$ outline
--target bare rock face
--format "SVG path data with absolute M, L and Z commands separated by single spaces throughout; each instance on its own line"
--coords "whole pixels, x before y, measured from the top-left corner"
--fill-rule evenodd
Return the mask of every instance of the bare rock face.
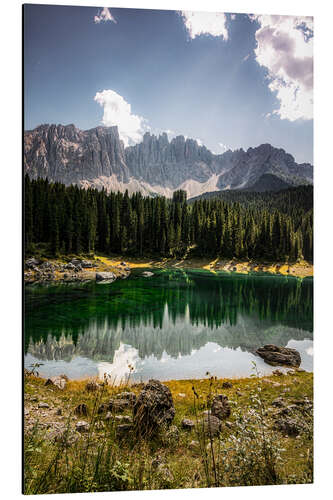
M 282 347 L 276 346 L 272 344 L 268 344 L 256 350 L 256 354 L 263 358 L 265 362 L 273 366 L 277 366 L 279 365 L 299 367 L 301 363 L 301 357 L 298 351 L 292 348 Z
M 230 189 L 250 189 L 269 190 L 286 186 L 313 183 L 313 167 L 309 164 L 297 164 L 291 155 L 268 144 L 264 144 L 247 150 L 227 151 L 220 155 L 214 154 L 194 139 L 186 139 L 181 135 L 169 140 L 166 133 L 156 136 L 146 132 L 141 143 L 126 148 L 120 139 L 117 127 L 98 127 L 83 131 L 72 125 L 50 125 L 46 124 L 24 133 L 24 170 L 32 179 L 45 178 L 68 185 L 75 184 L 85 187 L 92 186 L 99 189 L 140 191 L 146 194 L 154 192 L 167 195 L 180 188 L 187 190 L 189 197 L 197 195 L 206 191 Z
M 73 125 L 42 125 L 33 130 L 25 132 L 24 141 L 24 164 L 25 170 L 32 179 L 40 178 L 47 178 L 51 181 L 57 181 L 66 184 L 78 183 L 83 180 L 92 179 L 101 176 L 110 176 L 114 174 L 127 183 L 129 176 L 129 172 L 125 163 L 124 146 L 120 140 L 117 127 L 99 127 L 85 131 L 80 130 Z
M 168 387 L 157 380 L 151 379 L 144 387 L 138 397 L 134 406 L 134 423 L 138 434 L 147 436 L 156 433 L 162 425 L 170 425 L 174 418 L 175 414 L 175 410 L 171 393 Z

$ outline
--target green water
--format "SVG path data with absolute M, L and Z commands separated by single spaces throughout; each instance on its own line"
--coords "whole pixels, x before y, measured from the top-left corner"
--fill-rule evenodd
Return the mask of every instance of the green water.
M 241 376 L 251 374 L 253 360 L 262 373 L 269 373 L 272 369 L 253 353 L 257 348 L 266 343 L 295 347 L 301 352 L 303 368 L 312 371 L 313 305 L 313 280 L 278 276 L 239 275 L 195 270 L 152 270 L 154 276 L 147 278 L 142 276 L 142 270 L 134 272 L 130 278 L 109 284 L 98 284 L 94 282 L 77 284 L 27 285 L 25 293 L 25 363 L 27 367 L 36 362 L 43 362 L 39 372 L 46 376 L 65 373 L 71 378 L 109 374 L 118 380 L 128 374 L 130 364 L 135 368 L 131 378 L 138 380 L 154 377 L 164 380 L 175 378 L 202 378 L 207 371 L 218 376 Z

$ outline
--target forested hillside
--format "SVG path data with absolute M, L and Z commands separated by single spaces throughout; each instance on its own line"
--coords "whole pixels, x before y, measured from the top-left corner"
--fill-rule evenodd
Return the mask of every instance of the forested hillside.
M 175 191 L 172 200 L 162 197 L 145 197 L 138 193 L 133 194 L 101 191 L 94 189 L 81 189 L 76 186 L 66 186 L 59 183 L 50 183 L 45 179 L 32 180 L 25 176 L 25 244 L 27 253 L 33 253 L 36 244 L 47 243 L 51 255 L 94 252 L 127 254 L 133 256 L 167 256 L 182 257 L 189 252 L 198 256 L 246 259 L 287 260 L 294 261 L 302 257 L 312 262 L 313 230 L 312 187 L 302 187 L 290 189 L 277 193 L 226 193 L 219 198 L 200 199 L 188 204 L 185 191 Z

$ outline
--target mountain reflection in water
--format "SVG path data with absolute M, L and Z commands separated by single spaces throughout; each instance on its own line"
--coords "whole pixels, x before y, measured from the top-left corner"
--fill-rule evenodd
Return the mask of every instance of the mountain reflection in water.
M 25 324 L 25 340 L 26 366 L 38 361 L 44 362 L 39 373 L 46 375 L 65 373 L 70 377 L 77 377 L 97 375 L 103 376 L 104 371 L 120 378 L 128 373 L 128 363 L 135 367 L 133 379 L 146 379 L 154 376 L 161 379 L 202 377 L 206 371 L 218 376 L 249 375 L 252 360 L 266 373 L 272 370 L 253 354 L 259 346 L 269 343 L 286 346 L 295 341 L 301 353 L 304 368 L 312 370 L 313 290 L 313 279 L 302 280 L 289 277 L 243 276 L 190 270 L 153 270 L 154 276 L 150 278 L 141 277 L 142 271 L 134 273 L 131 278 L 108 284 L 89 283 L 78 285 L 68 284 L 27 286 L 25 294 L 26 315 Z

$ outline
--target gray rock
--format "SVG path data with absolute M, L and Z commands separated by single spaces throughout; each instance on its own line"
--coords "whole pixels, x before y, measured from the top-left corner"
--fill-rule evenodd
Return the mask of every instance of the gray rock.
M 199 427 L 199 432 L 203 432 L 209 437 L 214 437 L 220 433 L 221 427 L 221 423 L 220 419 L 215 416 L 209 414 L 204 416 L 202 420 L 198 423 Z
M 116 427 L 116 436 L 119 438 L 123 438 L 127 436 L 132 430 L 133 432 L 133 425 L 131 424 L 121 424 Z
M 272 403 L 271 402 L 272 406 L 278 407 L 280 408 L 285 406 L 285 402 L 282 397 L 280 397 L 276 398 Z
M 41 402 L 38 404 L 38 408 L 50 408 L 48 403 L 44 402 Z
M 184 418 L 181 423 L 182 427 L 183 428 L 189 430 L 190 430 L 195 427 L 195 422 L 194 424 L 193 420 Z
M 88 414 L 88 408 L 86 404 L 82 403 L 81 402 L 74 410 L 74 414 L 78 416 L 87 416 Z
M 299 421 L 295 419 L 286 417 L 288 418 L 279 418 L 275 423 L 274 428 L 279 431 L 290 436 L 296 436 L 300 434 L 303 429 L 303 427 Z
M 85 421 L 78 421 L 76 425 L 76 430 L 81 433 L 85 433 L 89 431 L 89 423 Z
M 256 350 L 256 354 L 263 358 L 265 362 L 271 365 L 276 366 L 281 365 L 298 367 L 301 362 L 301 356 L 297 350 L 285 347 L 279 347 L 272 344 L 269 344 Z
M 108 406 L 109 411 L 118 412 L 122 412 L 128 408 L 131 404 L 130 400 L 128 399 L 110 399 Z
M 233 387 L 232 383 L 228 381 L 226 381 L 222 383 L 222 388 L 225 389 L 229 389 Z
M 143 273 L 142 271 L 142 276 L 145 277 L 151 277 L 155 274 L 152 272 L 148 271 L 144 271 Z
M 116 275 L 112 272 L 96 272 L 96 280 L 97 282 L 104 281 L 113 282 L 115 279 L 116 281 Z
M 86 260 L 82 260 L 81 263 L 82 268 L 90 268 L 95 267 L 95 264 L 90 261 Z
M 36 266 L 38 266 L 40 261 L 33 257 L 31 257 L 25 261 L 25 266 L 27 269 L 31 269 L 36 270 Z
M 86 384 L 85 389 L 86 391 L 91 392 L 96 392 L 99 388 L 99 386 L 97 382 L 93 381 L 90 381 Z
M 72 259 L 70 263 L 74 266 L 82 265 L 81 264 L 81 260 L 76 258 Z
M 211 408 L 211 414 L 216 417 L 222 420 L 230 416 L 231 411 L 229 403 L 227 396 L 225 396 L 221 394 L 219 394 L 213 398 L 213 400 Z
M 127 400 L 131 403 L 129 404 L 134 404 L 137 398 L 136 399 L 136 394 L 132 392 L 126 391 L 117 395 L 116 398 L 119 399 Z
M 105 403 L 104 403 L 99 406 L 98 411 L 97 413 L 99 414 L 106 413 L 108 411 L 109 405 Z
M 157 380 L 151 379 L 144 387 L 138 397 L 134 407 L 134 422 L 137 432 L 142 435 L 151 435 L 157 432 L 161 425 L 170 425 L 174 418 L 175 414 L 175 410 L 171 393 L 168 387 Z
M 56 376 L 48 378 L 45 383 L 46 387 L 48 385 L 52 385 L 62 390 L 66 387 L 67 381 L 68 379 L 63 376 L 59 375 L 61 376 Z
M 115 417 L 115 421 L 118 423 L 133 423 L 133 421 L 131 417 L 127 415 L 116 415 Z

